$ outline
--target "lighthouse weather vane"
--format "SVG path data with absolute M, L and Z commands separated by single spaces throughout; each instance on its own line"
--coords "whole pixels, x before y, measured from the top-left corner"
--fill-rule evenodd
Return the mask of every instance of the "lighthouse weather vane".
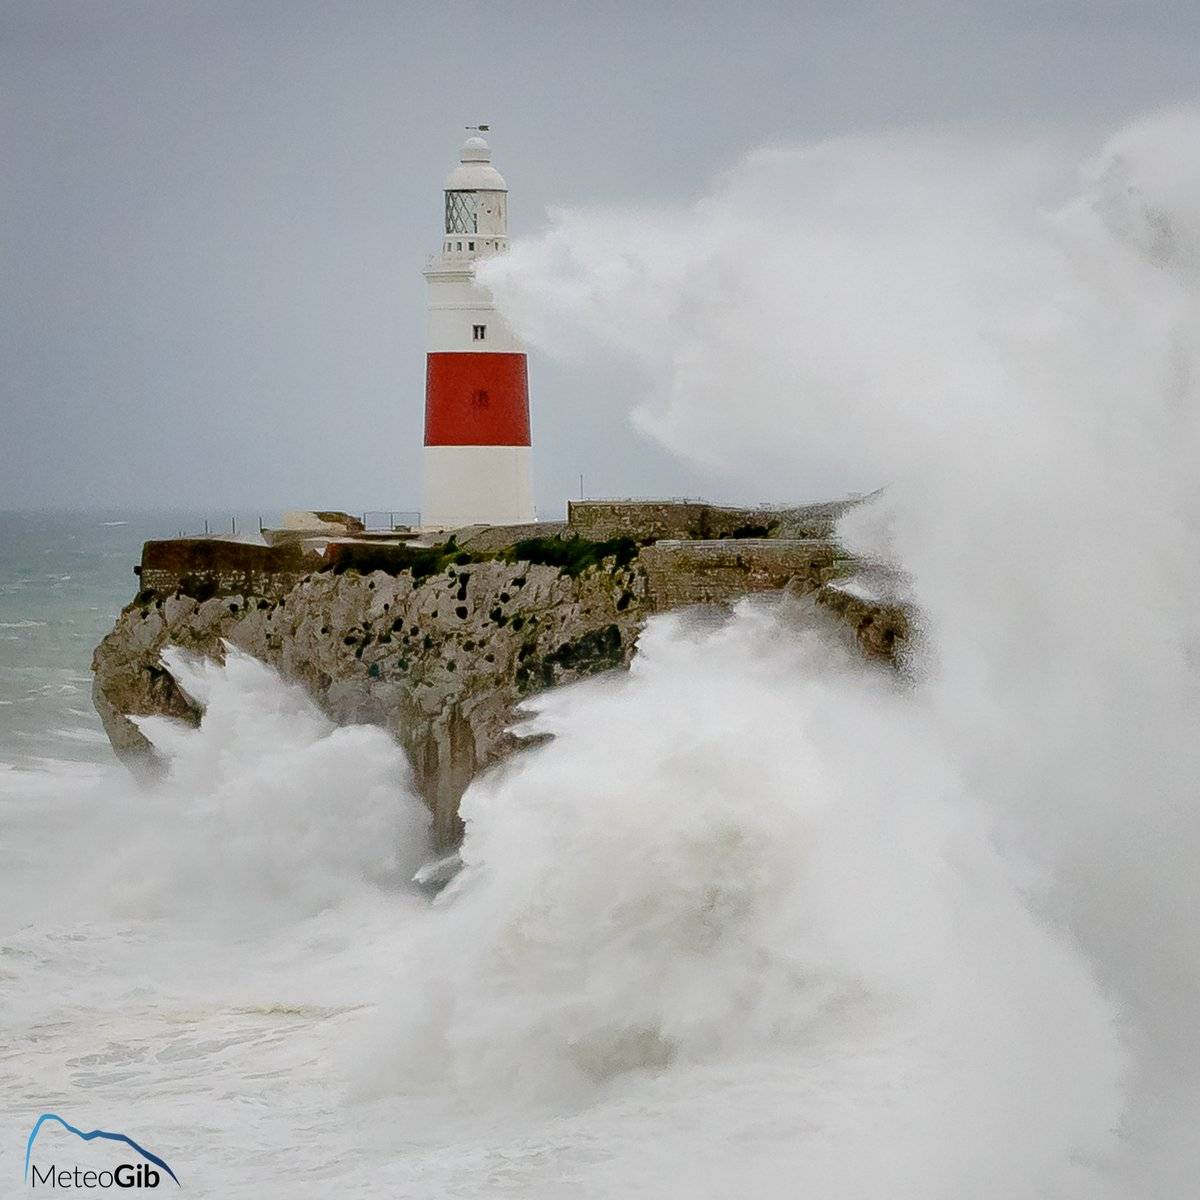
M 465 127 L 466 131 L 483 132 L 490 132 L 490 124 L 480 124 L 478 125 L 470 125 Z

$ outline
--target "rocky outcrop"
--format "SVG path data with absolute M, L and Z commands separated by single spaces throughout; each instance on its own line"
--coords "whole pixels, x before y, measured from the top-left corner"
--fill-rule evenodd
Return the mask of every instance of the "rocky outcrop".
M 529 693 L 627 662 L 644 612 L 644 576 L 637 568 L 614 565 L 572 576 L 554 566 L 494 560 L 453 565 L 434 575 L 321 571 L 308 575 L 280 599 L 254 594 L 221 595 L 202 600 L 186 594 L 146 595 L 125 609 L 94 655 L 96 704 L 116 749 L 140 758 L 150 750 L 127 716 L 155 712 L 194 717 L 188 703 L 159 664 L 161 650 L 171 644 L 221 659 L 225 641 L 278 668 L 285 676 L 303 683 L 337 722 L 385 724 L 404 745 L 434 817 L 438 840 L 449 843 L 458 835 L 457 800 L 474 774 L 513 748 L 508 730 L 515 704 Z
M 198 715 L 160 663 L 168 644 L 220 659 L 229 642 L 302 684 L 339 723 L 375 723 L 389 728 L 405 748 L 442 844 L 451 845 L 461 833 L 457 804 L 470 779 L 519 745 L 517 706 L 538 691 L 628 664 L 643 621 L 653 612 L 695 603 L 727 603 L 749 592 L 782 589 L 818 596 L 854 627 L 864 651 L 892 658 L 907 629 L 868 600 L 833 594 L 832 582 L 845 572 L 845 559 L 828 540 L 746 538 L 642 542 L 629 535 L 594 541 L 555 524 L 544 536 L 502 537 L 498 531 L 461 531 L 466 537 L 431 546 L 355 542 L 331 542 L 324 553 L 196 539 L 146 544 L 141 572 L 144 587 L 94 653 L 94 701 L 117 753 L 141 768 L 153 765 L 153 751 L 129 717 L 158 713 L 195 721 Z

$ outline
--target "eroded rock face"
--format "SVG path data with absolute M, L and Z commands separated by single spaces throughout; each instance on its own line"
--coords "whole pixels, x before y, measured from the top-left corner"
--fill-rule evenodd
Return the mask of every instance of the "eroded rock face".
M 177 592 L 167 597 L 146 592 L 124 610 L 94 654 L 94 701 L 116 751 L 143 769 L 154 752 L 128 716 L 157 713 L 193 720 L 198 716 L 158 661 L 168 644 L 221 659 L 225 640 L 279 669 L 286 677 L 303 683 L 336 722 L 386 725 L 404 745 L 434 819 L 437 840 L 448 845 L 459 837 L 458 799 L 476 773 L 512 750 L 514 707 L 531 693 L 627 663 L 648 607 L 644 572 L 635 564 L 593 569 L 574 577 L 553 566 L 492 560 L 451 566 L 437 575 L 416 579 L 410 574 L 317 572 L 302 579 L 283 599 L 229 594 L 202 600 Z
M 726 606 L 755 591 L 811 596 L 829 618 L 831 635 L 850 638 L 865 656 L 896 661 L 909 635 L 906 610 L 892 582 L 877 578 L 849 587 L 848 576 L 860 570 L 818 528 L 817 519 L 833 522 L 823 507 L 767 514 L 686 504 L 639 505 L 625 502 L 575 506 L 606 538 L 588 538 L 564 523 L 464 530 L 442 543 L 383 544 L 363 538 L 331 543 L 322 555 L 298 545 L 258 546 L 202 538 L 146 543 L 140 573 L 144 587 L 94 653 L 94 700 L 115 750 L 137 770 L 154 770 L 154 751 L 130 718 L 154 713 L 195 721 L 200 717 L 160 662 L 168 644 L 221 660 L 226 641 L 274 667 L 307 690 L 338 723 L 374 723 L 388 728 L 404 746 L 443 846 L 460 836 L 459 799 L 476 773 L 510 753 L 521 740 L 511 732 L 520 702 L 540 691 L 629 663 L 641 625 L 650 614 L 697 604 Z M 658 522 L 647 535 L 634 518 Z

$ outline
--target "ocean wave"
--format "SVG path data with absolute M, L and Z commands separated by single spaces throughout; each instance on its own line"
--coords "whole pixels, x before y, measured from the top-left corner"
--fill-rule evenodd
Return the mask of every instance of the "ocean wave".
M 97 745 L 107 744 L 108 740 L 103 730 L 90 728 L 61 728 L 53 731 L 51 736 L 68 741 Z

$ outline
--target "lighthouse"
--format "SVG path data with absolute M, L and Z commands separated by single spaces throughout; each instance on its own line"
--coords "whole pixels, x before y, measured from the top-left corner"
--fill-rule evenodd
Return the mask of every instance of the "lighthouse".
M 444 230 L 440 253 L 428 259 L 426 269 L 428 315 L 422 525 L 446 528 L 476 523 L 513 524 L 533 521 L 527 369 L 525 350 L 496 309 L 490 293 L 474 279 L 477 261 L 507 250 L 507 185 L 491 161 L 491 148 L 482 136 L 472 135 L 461 146 L 459 164 L 449 173 L 444 190 Z

